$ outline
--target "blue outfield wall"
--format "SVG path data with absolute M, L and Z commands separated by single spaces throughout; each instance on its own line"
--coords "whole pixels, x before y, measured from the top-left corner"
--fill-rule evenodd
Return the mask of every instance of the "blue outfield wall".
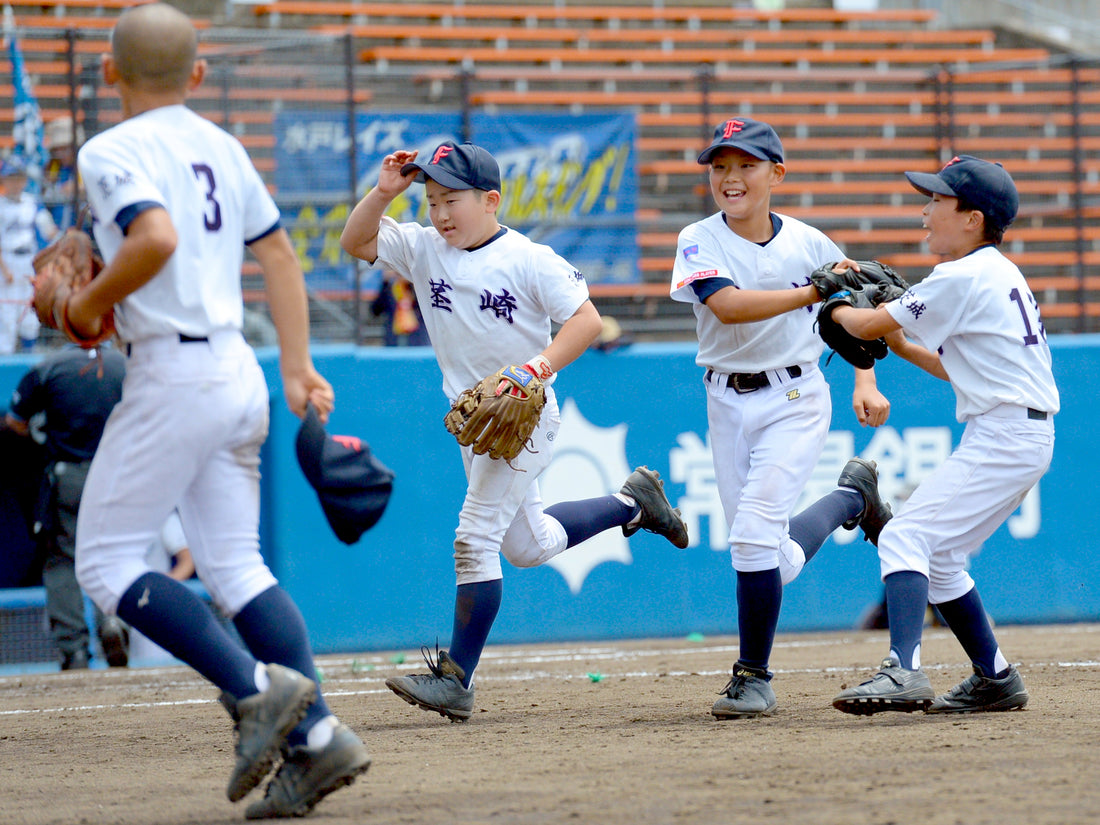
M 541 480 L 547 503 L 614 492 L 634 465 L 646 464 L 662 473 L 670 498 L 682 508 L 691 530 L 691 546 L 682 551 L 645 532 L 626 540 L 617 529 L 599 535 L 540 568 L 520 570 L 505 565 L 505 599 L 490 642 L 516 642 L 736 633 L 734 581 L 709 453 L 701 370 L 694 365 L 694 345 L 636 345 L 611 353 L 589 352 L 563 372 L 555 385 L 564 415 L 554 461 Z M 348 547 L 334 537 L 293 455 L 297 420 L 282 403 L 275 352 L 260 352 L 273 392 L 271 434 L 263 456 L 264 504 L 262 534 L 268 562 L 304 611 L 317 652 L 404 648 L 449 641 L 454 590 L 452 539 L 466 484 L 457 447 L 441 425 L 446 406 L 431 351 L 334 346 L 315 349 L 316 364 L 337 388 L 337 406 L 328 431 L 362 437 L 396 473 L 394 493 L 383 519 L 356 544 Z M 1100 569 L 1094 525 L 1093 474 L 1100 458 L 1092 421 L 1090 377 L 1099 375 L 1100 336 L 1075 336 L 1051 341 L 1062 400 L 1053 467 L 1019 509 L 973 559 L 972 568 L 987 609 L 999 624 L 1100 620 Z M 945 458 L 961 436 L 950 386 L 893 357 L 879 365 L 879 387 L 894 404 L 889 423 L 876 431 L 860 427 L 849 406 L 853 370 L 836 357 L 824 368 L 833 388 L 834 416 L 824 454 L 798 509 L 832 488 L 845 461 L 855 453 L 878 461 L 883 492 L 897 507 L 923 476 Z M 780 630 L 784 632 L 853 628 L 863 611 L 881 597 L 877 556 L 857 532 L 838 531 L 785 593 Z M 0 363 L 0 389 L 7 397 L 30 360 L 17 357 Z

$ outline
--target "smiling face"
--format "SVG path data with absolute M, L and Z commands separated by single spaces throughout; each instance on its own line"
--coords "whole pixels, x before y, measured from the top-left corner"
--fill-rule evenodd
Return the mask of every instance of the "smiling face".
M 429 178 L 425 185 L 431 223 L 449 245 L 462 249 L 468 249 L 482 245 L 500 229 L 495 212 L 500 202 L 500 193 L 495 191 L 488 192 L 468 189 L 462 190 L 450 189 Z
M 769 217 L 771 188 L 783 180 L 786 169 L 783 164 L 760 159 L 737 148 L 723 148 L 714 154 L 709 165 L 709 179 L 712 195 L 716 204 L 726 216 L 727 224 L 738 233 L 747 237 L 766 230 L 765 240 L 771 236 L 771 226 Z
M 976 210 L 958 211 L 958 198 L 933 193 L 931 198 L 922 211 L 922 225 L 929 231 L 926 240 L 930 252 L 948 259 L 954 260 L 962 257 L 985 243 L 983 234 L 984 218 L 983 214 Z

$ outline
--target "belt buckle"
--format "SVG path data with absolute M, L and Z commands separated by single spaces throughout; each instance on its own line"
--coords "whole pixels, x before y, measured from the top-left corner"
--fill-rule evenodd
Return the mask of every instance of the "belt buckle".
M 762 387 L 760 384 L 745 386 L 741 384 L 741 379 L 754 379 L 758 378 L 759 374 L 736 373 L 731 373 L 728 380 L 729 386 L 733 387 L 734 391 L 739 394 L 746 394 L 754 392 Z

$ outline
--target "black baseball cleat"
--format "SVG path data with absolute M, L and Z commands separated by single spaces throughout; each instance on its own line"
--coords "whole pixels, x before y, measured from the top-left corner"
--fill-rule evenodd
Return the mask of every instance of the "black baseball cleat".
M 843 523 L 845 529 L 851 530 L 858 526 L 862 528 L 866 540 L 877 546 L 880 532 L 893 515 L 890 505 L 882 500 L 878 487 L 877 466 L 875 462 L 858 457 L 854 457 L 847 462 L 837 482 L 838 486 L 856 490 L 863 497 L 864 507 L 858 516 Z
M 622 525 L 623 534 L 628 537 L 642 529 L 665 537 L 677 548 L 683 549 L 688 547 L 689 539 L 687 527 L 678 508 L 673 508 L 664 491 L 663 484 L 658 473 L 643 465 L 635 469 L 622 485 L 620 494 L 630 497 L 641 509 L 640 519 L 632 525 Z

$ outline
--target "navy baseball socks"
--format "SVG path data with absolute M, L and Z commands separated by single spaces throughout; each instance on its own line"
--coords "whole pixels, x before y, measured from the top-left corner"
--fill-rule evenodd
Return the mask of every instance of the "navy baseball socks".
M 301 721 L 289 732 L 281 749 L 283 761 L 275 775 L 267 785 L 263 799 L 253 803 L 245 810 L 247 819 L 279 818 L 306 815 L 327 795 L 349 784 L 370 768 L 371 760 L 367 748 L 354 732 L 332 715 L 321 693 L 319 686 L 315 684 L 310 703 Z M 233 620 L 243 640 L 259 659 L 278 663 L 305 675 L 319 684 L 304 619 L 295 603 L 281 586 L 275 585 L 259 595 L 243 608 Z M 270 632 L 272 627 L 279 627 L 277 635 Z
M 428 711 L 436 712 L 454 722 L 465 722 L 472 714 L 474 703 L 473 676 L 502 600 L 502 579 L 459 585 L 456 594 L 454 619 L 450 652 L 436 648 L 435 660 L 427 648 L 422 648 L 422 653 L 429 670 L 429 674 L 413 674 L 387 679 L 385 684 L 397 695 L 408 703 Z
M 1019 710 L 1026 706 L 1029 697 L 1019 671 L 1007 662 L 998 645 L 976 588 L 972 588 L 969 592 L 957 599 L 937 605 L 941 615 L 972 661 L 974 673 L 945 694 L 938 696 L 926 710 L 930 713 L 959 713 Z
M 902 571 L 885 576 L 885 582 L 891 646 L 889 655 L 881 662 L 879 670 L 872 678 L 854 687 L 845 689 L 835 697 L 832 704 L 838 710 L 857 715 L 869 715 L 884 711 L 912 712 L 926 709 L 935 697 L 929 678 L 919 667 L 919 655 L 923 624 L 928 595 L 928 579 L 922 574 L 915 571 Z
M 661 535 L 679 549 L 687 548 L 689 541 L 688 532 L 679 509 L 672 506 L 665 493 L 659 474 L 641 465 L 630 474 L 617 494 L 584 500 L 558 503 L 544 509 L 545 514 L 557 520 L 566 531 L 568 549 L 612 527 L 620 526 L 627 538 L 642 530 Z
M 737 596 L 740 655 L 732 670 L 731 678 L 712 707 L 712 714 L 718 719 L 748 718 L 770 715 L 777 706 L 776 696 L 770 683 L 771 675 L 767 670 L 782 601 L 782 582 L 778 567 L 767 571 L 737 572 Z

